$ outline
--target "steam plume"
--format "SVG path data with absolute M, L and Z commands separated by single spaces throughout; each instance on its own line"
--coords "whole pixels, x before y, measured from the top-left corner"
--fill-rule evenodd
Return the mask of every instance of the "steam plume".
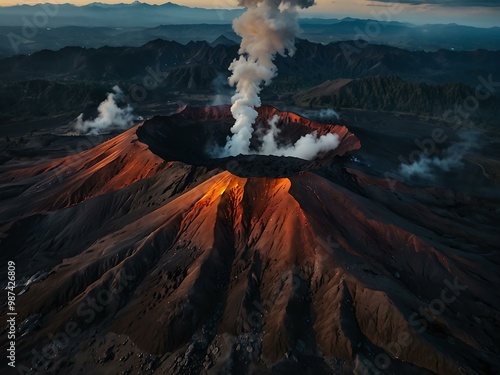
M 277 123 L 279 119 L 279 115 L 276 115 L 269 121 L 270 129 L 263 138 L 263 142 L 259 154 L 267 155 L 286 156 L 291 156 L 303 159 L 310 160 L 320 153 L 335 149 L 339 144 L 339 139 L 337 135 L 330 133 L 317 138 L 317 131 L 302 137 L 293 145 L 287 145 L 283 147 L 279 147 L 277 143 L 277 138 L 281 130 L 277 128 Z
M 312 109 L 304 110 L 303 110 L 297 113 L 301 115 L 301 116 L 306 117 L 312 120 L 318 120 L 322 121 L 326 120 L 328 121 L 333 120 L 337 120 L 341 117 L 340 116 L 335 110 L 328 108 L 324 108 L 326 109 L 316 110 L 310 110 Z
M 248 8 L 244 14 L 233 22 L 233 30 L 242 37 L 239 53 L 240 57 L 232 62 L 229 69 L 232 73 L 229 81 L 232 86 L 236 86 L 236 93 L 232 98 L 232 104 L 231 111 L 236 121 L 231 130 L 233 134 L 228 140 L 222 156 L 245 154 L 250 153 L 250 142 L 253 131 L 253 125 L 257 116 L 255 108 L 261 106 L 260 94 L 262 84 L 269 85 L 277 73 L 277 68 L 273 62 L 276 54 L 292 56 L 295 52 L 294 41 L 299 29 L 297 18 L 297 8 L 304 8 L 314 5 L 314 0 L 240 0 L 238 4 Z
M 74 127 L 79 132 L 87 134 L 95 135 L 102 131 L 115 126 L 122 129 L 129 127 L 133 124 L 133 109 L 129 104 L 124 108 L 120 108 L 117 104 L 123 97 L 123 91 L 118 86 L 114 86 L 111 93 L 108 93 L 107 97 L 98 107 L 99 116 L 92 120 L 83 120 L 83 113 L 77 117 Z
M 408 177 L 418 176 L 419 177 L 429 179 L 434 179 L 436 171 L 440 170 L 448 172 L 454 168 L 457 168 L 463 166 L 463 158 L 471 151 L 478 148 L 478 141 L 479 135 L 476 133 L 466 132 L 459 135 L 462 140 L 443 151 L 444 157 L 432 157 L 425 155 L 421 157 L 417 160 L 410 164 L 402 164 L 400 167 L 400 171 L 403 176 Z
M 212 82 L 212 86 L 216 94 L 214 98 L 209 105 L 212 106 L 216 106 L 226 104 L 230 102 L 231 91 L 228 84 L 227 76 L 221 73 L 218 73 Z

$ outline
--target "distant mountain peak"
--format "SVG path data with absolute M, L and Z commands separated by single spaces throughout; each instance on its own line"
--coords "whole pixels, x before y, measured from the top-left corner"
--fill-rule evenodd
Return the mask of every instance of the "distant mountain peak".
M 219 45 L 223 45 L 228 46 L 238 45 L 239 44 L 235 41 L 223 35 L 220 35 L 218 38 L 211 43 L 210 44 L 211 47 L 215 47 Z
M 185 7 L 178 4 L 171 2 L 167 2 L 165 3 L 160 5 L 160 6 L 165 7 L 177 7 L 175 8 Z

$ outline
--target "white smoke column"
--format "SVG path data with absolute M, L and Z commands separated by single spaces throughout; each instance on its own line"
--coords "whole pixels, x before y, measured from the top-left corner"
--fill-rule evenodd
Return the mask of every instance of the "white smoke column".
M 337 134 L 329 133 L 318 138 L 317 136 L 317 132 L 315 131 L 302 137 L 293 145 L 286 145 L 280 147 L 277 143 L 277 138 L 281 130 L 277 126 L 280 117 L 276 114 L 269 122 L 270 128 L 269 130 L 262 139 L 263 143 L 258 153 L 264 155 L 290 156 L 308 160 L 314 159 L 318 154 L 332 150 L 338 147 L 339 143 L 339 138 Z
M 120 108 L 116 103 L 123 98 L 123 91 L 118 86 L 114 86 L 111 93 L 108 93 L 107 97 L 98 107 L 98 117 L 92 120 L 83 120 L 83 113 L 77 117 L 74 127 L 79 132 L 92 135 L 96 135 L 102 131 L 112 127 L 116 127 L 123 129 L 130 127 L 133 123 L 134 118 L 133 113 L 133 109 L 129 104 L 124 108 Z
M 262 84 L 269 85 L 277 73 L 277 69 L 273 62 L 277 53 L 283 56 L 295 54 L 295 38 L 299 31 L 297 8 L 304 8 L 314 5 L 314 0 L 240 0 L 239 5 L 247 7 L 247 11 L 241 16 L 233 21 L 233 29 L 242 39 L 239 51 L 240 57 L 233 61 L 229 68 L 232 73 L 229 81 L 232 86 L 236 86 L 236 93 L 232 98 L 232 104 L 231 111 L 236 121 L 231 130 L 233 136 L 228 141 L 221 156 L 248 154 L 250 150 L 250 142 L 253 131 L 253 125 L 258 114 L 255 108 L 261 106 L 260 93 Z
M 276 140 L 281 130 L 277 128 L 277 123 L 279 120 L 279 115 L 274 115 L 272 119 L 268 122 L 270 126 L 269 130 L 262 139 L 263 142 L 259 152 L 264 155 L 272 155 L 278 148 L 277 142 Z

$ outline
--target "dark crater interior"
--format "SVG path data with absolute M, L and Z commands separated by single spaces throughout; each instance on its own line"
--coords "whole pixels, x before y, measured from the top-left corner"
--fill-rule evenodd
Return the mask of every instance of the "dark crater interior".
M 270 177 L 277 178 L 295 175 L 303 171 L 317 169 L 330 162 L 335 158 L 360 147 L 359 140 L 343 126 L 337 125 L 327 125 L 314 122 L 290 112 L 281 112 L 270 106 L 263 106 L 258 109 L 259 115 L 254 126 L 255 132 L 250 144 L 256 149 L 259 145 L 259 134 L 269 128 L 268 121 L 276 114 L 280 116 L 277 126 L 281 129 L 278 141 L 283 144 L 293 144 L 301 137 L 314 131 L 320 136 L 332 132 L 338 134 L 340 141 L 339 148 L 323 154 L 316 159 L 311 161 L 293 157 L 258 155 L 240 155 L 232 157 L 214 158 L 209 155 L 209 150 L 214 146 L 223 146 L 234 122 L 229 105 L 209 107 L 188 107 L 178 113 L 168 116 L 157 116 L 145 122 L 137 131 L 138 141 L 148 145 L 151 151 L 167 161 L 178 161 L 192 165 L 223 169 L 241 177 Z

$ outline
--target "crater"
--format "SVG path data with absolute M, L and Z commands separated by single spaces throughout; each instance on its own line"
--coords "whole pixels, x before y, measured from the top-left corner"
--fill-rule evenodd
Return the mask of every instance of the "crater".
M 340 143 L 336 149 L 320 154 L 315 160 L 306 160 L 294 157 L 250 154 L 219 158 L 215 158 L 210 155 L 210 150 L 217 146 L 222 147 L 231 133 L 230 129 L 235 121 L 231 113 L 229 105 L 204 107 L 187 107 L 178 113 L 168 116 L 158 116 L 146 121 L 137 129 L 137 137 L 140 142 L 146 144 L 153 153 L 167 161 L 178 161 L 192 165 L 223 169 L 241 177 L 267 177 L 280 178 L 294 175 L 307 170 L 317 169 L 330 162 L 333 158 L 341 156 L 360 147 L 360 140 L 343 125 L 323 124 L 308 119 L 291 112 L 282 112 L 271 106 L 262 106 L 257 108 L 258 116 L 254 125 L 254 132 L 251 141 L 251 149 L 257 149 L 260 145 L 260 139 L 270 127 L 269 122 L 276 114 L 279 118 L 276 126 L 280 131 L 278 139 L 279 144 L 288 145 L 293 144 L 304 135 L 316 132 L 318 137 L 330 133 L 337 134 Z

